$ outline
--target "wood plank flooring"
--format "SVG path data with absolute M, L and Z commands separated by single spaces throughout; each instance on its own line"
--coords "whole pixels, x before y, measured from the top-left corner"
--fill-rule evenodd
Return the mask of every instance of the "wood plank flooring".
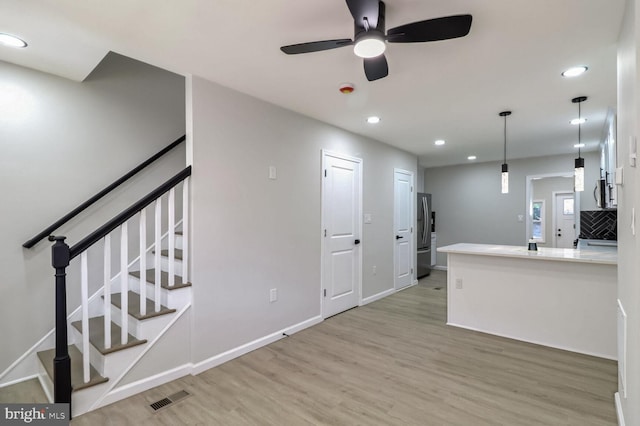
M 376 302 L 333 317 L 322 323 L 196 376 L 188 376 L 74 419 L 72 425 L 452 425 L 507 425 L 511 426 L 544 425 L 616 425 L 613 395 L 617 388 L 615 362 L 446 326 L 446 274 L 435 271 L 418 285 Z M 192 396 L 154 413 L 149 404 L 183 389 Z

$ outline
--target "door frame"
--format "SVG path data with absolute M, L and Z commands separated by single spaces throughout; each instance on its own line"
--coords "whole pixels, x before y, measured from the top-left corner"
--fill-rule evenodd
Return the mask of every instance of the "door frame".
M 570 171 L 553 173 L 529 175 L 526 176 L 525 191 L 525 210 L 526 214 L 522 216 L 525 221 L 525 238 L 523 244 L 526 244 L 531 236 L 532 228 L 532 213 L 533 191 L 533 181 L 539 179 L 554 177 L 569 177 L 573 176 L 574 172 L 573 170 Z M 581 208 L 580 201 L 581 199 L 580 192 L 574 192 L 574 203 L 576 231 L 576 235 L 580 235 L 580 212 Z
M 323 292 L 325 282 L 324 269 L 326 243 L 325 245 L 324 229 L 326 229 L 325 222 L 326 218 L 324 212 L 325 201 L 324 174 L 324 170 L 326 170 L 326 157 L 333 157 L 348 161 L 351 161 L 359 164 L 358 182 L 359 190 L 358 198 L 357 202 L 359 206 L 360 216 L 358 231 L 361 241 L 363 241 L 362 235 L 363 227 L 363 159 L 334 151 L 323 149 L 321 151 L 321 162 L 320 179 L 321 199 L 320 208 L 321 220 L 319 233 L 321 241 L 320 274 L 320 286 L 319 290 L 321 317 L 325 319 L 324 307 L 325 299 Z M 358 306 L 362 306 L 363 292 L 362 286 L 363 276 L 363 247 L 366 242 L 361 242 L 357 255 L 356 263 L 359 270 L 357 286 L 358 290 Z
M 393 175 L 393 186 L 394 190 L 393 197 L 394 201 L 393 206 L 394 210 L 392 227 L 393 249 L 393 260 L 394 280 L 393 287 L 396 291 L 410 287 L 416 284 L 416 276 L 417 272 L 414 258 L 416 254 L 417 244 L 414 230 L 416 226 L 416 214 L 417 204 L 415 186 L 415 175 L 413 171 L 399 168 L 394 168 Z M 411 216 L 410 220 L 411 226 L 410 239 L 411 253 L 410 257 L 411 281 L 409 285 L 398 288 L 397 277 L 397 246 L 395 238 L 396 232 L 396 198 L 395 175 L 399 172 L 410 176 L 411 191 L 410 192 L 411 205 L 410 212 Z
M 574 237 L 573 239 L 577 238 L 578 225 L 575 214 L 576 208 L 576 192 L 568 191 L 552 191 L 552 210 L 553 214 L 552 221 L 552 227 L 553 231 L 552 236 L 552 244 L 555 249 L 557 246 L 557 217 L 557 206 L 556 199 L 558 195 L 572 195 L 574 199 Z

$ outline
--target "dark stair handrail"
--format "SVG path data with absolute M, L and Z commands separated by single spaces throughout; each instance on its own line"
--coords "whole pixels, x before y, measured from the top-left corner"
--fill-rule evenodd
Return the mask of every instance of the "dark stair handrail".
M 116 216 L 109 221 L 74 245 L 70 249 L 70 259 L 74 258 L 122 224 L 167 192 L 172 188 L 191 175 L 191 166 L 188 166 L 144 197 Z
M 47 237 L 54 231 L 76 216 L 129 179 L 187 139 L 185 134 L 145 161 L 89 199 L 35 236 L 23 244 L 23 247 L 29 249 L 36 245 L 38 242 Z

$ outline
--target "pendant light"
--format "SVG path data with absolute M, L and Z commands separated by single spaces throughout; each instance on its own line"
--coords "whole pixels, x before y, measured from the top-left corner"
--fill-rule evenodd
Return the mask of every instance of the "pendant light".
M 578 104 L 578 109 L 579 113 L 578 120 L 578 158 L 575 159 L 574 188 L 575 192 L 579 192 L 584 191 L 584 158 L 581 157 L 581 122 L 581 103 L 586 100 L 587 100 L 587 96 L 581 96 L 572 99 L 572 102 Z
M 501 177 L 501 191 L 504 195 L 509 192 L 508 174 L 508 165 L 506 161 L 506 148 L 507 144 L 506 129 L 506 125 L 507 117 L 513 113 L 510 111 L 504 111 L 500 113 L 499 112 L 499 116 L 504 117 L 504 161 L 501 168 L 502 172 Z

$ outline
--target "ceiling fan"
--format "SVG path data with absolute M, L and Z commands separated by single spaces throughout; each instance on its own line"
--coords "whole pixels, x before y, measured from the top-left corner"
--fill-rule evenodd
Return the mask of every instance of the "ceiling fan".
M 467 14 L 450 16 L 420 21 L 407 24 L 390 29 L 385 33 L 385 3 L 378 0 L 346 0 L 347 5 L 354 19 L 354 39 L 340 39 L 310 42 L 284 46 L 280 48 L 285 54 L 297 54 L 321 51 L 353 45 L 355 54 L 363 58 L 365 74 L 368 80 L 372 81 L 386 77 L 388 73 L 388 65 L 384 53 L 386 46 L 385 41 L 391 43 L 404 43 L 427 42 L 451 39 L 466 36 L 470 31 L 472 16 Z

